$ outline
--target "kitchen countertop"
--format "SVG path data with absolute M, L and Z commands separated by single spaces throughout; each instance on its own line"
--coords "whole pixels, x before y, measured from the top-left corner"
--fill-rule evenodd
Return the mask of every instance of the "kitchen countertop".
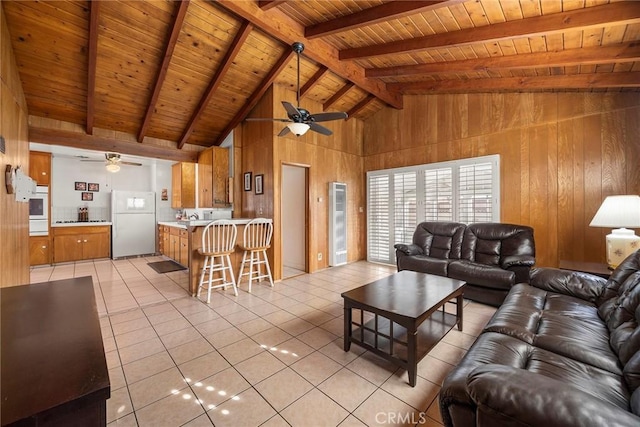
M 181 220 L 177 221 L 159 221 L 158 224 L 168 226 L 186 229 L 189 226 L 195 227 L 200 226 L 204 226 L 215 220 Z M 239 225 L 245 225 L 249 223 L 253 218 L 232 218 L 227 220 L 234 224 Z
M 52 222 L 51 227 L 69 227 L 90 226 L 111 226 L 113 222 L 105 221 L 101 222 L 97 222 L 93 221 L 95 222 L 73 222 L 57 223 L 53 223 Z

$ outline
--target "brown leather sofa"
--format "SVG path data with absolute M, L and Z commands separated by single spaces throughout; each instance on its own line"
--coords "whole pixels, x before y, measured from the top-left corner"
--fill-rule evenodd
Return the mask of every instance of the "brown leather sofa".
M 458 365 L 449 374 L 443 383 L 440 395 L 441 415 L 446 426 L 598 426 L 640 426 L 640 269 L 640 250 L 627 258 L 612 274 L 609 280 L 587 274 L 549 268 L 539 268 L 532 271 L 530 284 L 519 284 L 513 287 L 504 302 Z
M 454 222 L 422 222 L 416 227 L 411 244 L 395 244 L 398 271 L 409 270 L 439 275 L 466 281 L 465 298 L 496 306 L 500 305 L 514 284 L 528 282 L 530 269 L 535 264 L 535 246 L 532 227 L 500 223 L 477 223 L 468 225 Z

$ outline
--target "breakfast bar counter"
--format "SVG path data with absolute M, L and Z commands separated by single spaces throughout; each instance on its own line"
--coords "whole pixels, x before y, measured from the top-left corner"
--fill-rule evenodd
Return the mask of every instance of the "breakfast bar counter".
M 204 262 L 204 257 L 198 253 L 198 249 L 202 247 L 202 234 L 205 226 L 213 220 L 182 220 L 178 221 L 158 221 L 160 252 L 164 255 L 168 256 L 188 268 L 188 290 L 194 297 L 197 292 L 200 275 Z M 237 228 L 236 250 L 230 257 L 236 279 L 240 269 L 243 253 L 239 246 L 242 242 L 243 238 L 244 226 L 253 219 L 241 218 L 227 219 L 235 224 Z

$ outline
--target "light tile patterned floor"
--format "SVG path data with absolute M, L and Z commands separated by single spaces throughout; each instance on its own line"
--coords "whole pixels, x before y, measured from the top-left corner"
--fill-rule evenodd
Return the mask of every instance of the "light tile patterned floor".
M 254 285 L 252 295 L 243 287 L 235 298 L 231 290 L 215 292 L 209 305 L 189 296 L 184 289 L 187 277 L 185 271 L 158 274 L 146 265 L 163 258 L 149 257 L 114 261 L 106 260 L 73 263 L 32 269 L 31 283 L 91 275 L 94 281 L 111 384 L 111 397 L 107 403 L 107 420 L 110 426 L 309 426 L 441 425 L 437 398 L 442 380 L 464 354 L 494 312 L 494 308 L 471 302 L 465 304 L 464 332 L 453 330 L 419 363 L 417 387 L 409 387 L 406 372 L 353 344 L 349 352 L 342 351 L 343 313 L 341 293 L 393 273 L 395 268 L 361 262 L 294 277 L 277 283 L 273 289 L 266 284 Z

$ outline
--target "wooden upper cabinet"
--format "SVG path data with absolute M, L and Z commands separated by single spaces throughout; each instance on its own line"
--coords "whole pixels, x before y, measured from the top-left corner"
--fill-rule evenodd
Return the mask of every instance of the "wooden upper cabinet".
M 196 189 L 196 163 L 182 162 L 180 163 L 172 164 L 172 186 L 171 207 L 175 209 L 195 208 Z
M 229 152 L 228 148 L 212 147 L 201 152 L 198 158 L 198 175 L 199 197 L 199 207 L 224 207 L 228 205 L 227 183 L 229 176 Z
M 29 156 L 29 176 L 36 181 L 37 185 L 42 185 L 46 186 L 50 185 L 51 163 L 51 154 L 46 152 L 30 151 Z

